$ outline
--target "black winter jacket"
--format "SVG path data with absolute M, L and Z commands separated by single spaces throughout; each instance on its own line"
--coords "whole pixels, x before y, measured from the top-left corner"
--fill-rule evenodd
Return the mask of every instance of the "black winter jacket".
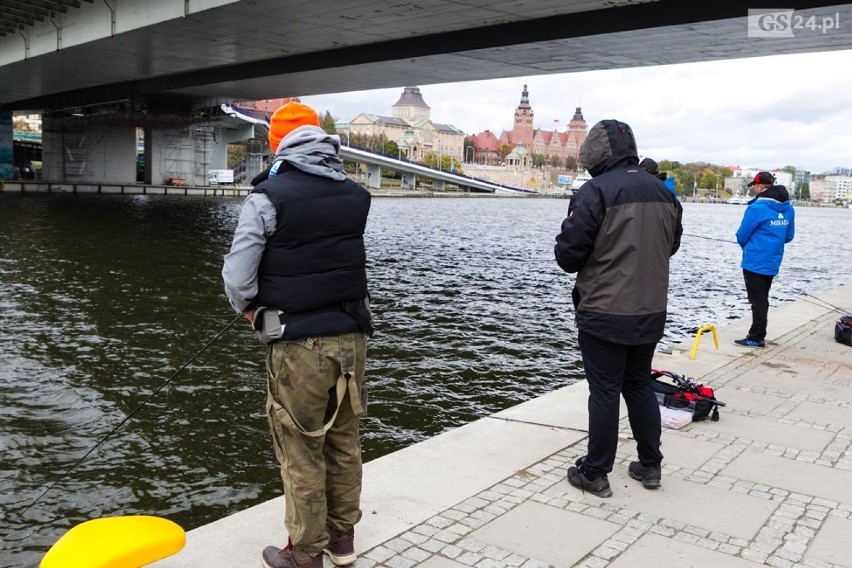
M 366 269 L 366 255 L 363 237 L 370 207 L 371 196 L 364 188 L 351 180 L 337 181 L 305 173 L 295 168 L 285 166 L 275 177 L 258 184 L 252 192 L 266 194 L 276 210 L 276 231 L 269 237 L 258 271 L 257 304 L 281 309 L 287 322 L 286 339 L 360 331 L 370 332 L 369 311 L 365 302 L 368 296 Z
M 564 271 L 578 274 L 572 295 L 578 329 L 610 342 L 631 345 L 654 343 L 662 338 L 666 319 L 670 256 L 678 250 L 682 231 L 682 206 L 660 180 L 639 169 L 635 140 L 628 126 L 614 121 L 602 121 L 602 132 L 589 131 L 584 164 L 596 164 L 588 169 L 594 178 L 582 186 L 570 202 L 567 218 L 563 221 L 561 233 L 556 237 L 555 258 Z

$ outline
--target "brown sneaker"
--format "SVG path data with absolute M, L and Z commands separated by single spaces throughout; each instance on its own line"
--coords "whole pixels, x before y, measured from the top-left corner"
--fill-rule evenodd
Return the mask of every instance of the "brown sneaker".
M 299 549 L 293 547 L 292 543 L 288 539 L 288 544 L 283 550 L 273 546 L 269 546 L 265 548 L 262 554 L 262 563 L 265 568 L 323 568 L 323 558 L 322 553 L 312 557 Z
M 325 529 L 330 539 L 324 550 L 329 556 L 333 563 L 337 566 L 349 565 L 357 560 L 357 555 L 354 550 L 354 527 L 346 531 L 340 531 L 328 524 Z

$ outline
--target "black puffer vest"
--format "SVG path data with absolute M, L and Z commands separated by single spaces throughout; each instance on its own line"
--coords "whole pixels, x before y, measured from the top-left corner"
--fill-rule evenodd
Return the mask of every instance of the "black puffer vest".
M 285 339 L 360 331 L 371 332 L 369 310 L 365 303 L 368 293 L 366 271 L 366 256 L 363 236 L 370 207 L 371 194 L 352 180 L 337 181 L 305 173 L 292 167 L 284 167 L 275 178 L 264 180 L 251 192 L 267 194 L 276 211 L 277 228 L 269 238 L 259 267 L 257 305 L 277 308 L 284 312 L 282 318 L 287 324 Z

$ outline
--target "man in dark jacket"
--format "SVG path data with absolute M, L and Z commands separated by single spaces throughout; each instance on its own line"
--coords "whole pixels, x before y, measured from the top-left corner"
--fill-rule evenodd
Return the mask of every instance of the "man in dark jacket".
M 659 172 L 659 166 L 655 160 L 645 157 L 639 164 L 639 169 L 643 170 L 663 181 L 664 185 L 676 196 L 675 179 L 667 176 L 666 172 Z
M 345 177 L 339 156 L 340 138 L 324 133 L 314 110 L 294 100 L 279 108 L 270 119 L 269 142 L 274 155 L 271 168 L 253 180 L 255 187 L 245 201 L 223 271 L 226 293 L 234 309 L 249 320 L 263 342 L 269 344 L 267 358 L 267 413 L 284 488 L 288 545 L 281 549 L 271 546 L 262 551 L 262 562 L 267 568 L 322 567 L 324 550 L 337 566 L 355 562 L 354 526 L 361 518 L 360 501 L 362 466 L 358 426 L 366 395 L 364 382 L 366 337 L 372 330 L 367 296 L 366 256 L 363 238 L 371 201 L 368 191 Z
M 774 176 L 768 172 L 759 172 L 747 186 L 754 187 L 755 197 L 748 205 L 736 236 L 737 241 L 743 249 L 742 266 L 749 304 L 751 305 L 752 323 L 746 338 L 734 340 L 736 344 L 746 347 L 763 348 L 767 331 L 769 300 L 769 292 L 774 276 L 778 274 L 783 256 L 785 244 L 793 240 L 795 232 L 795 215 L 786 188 L 781 185 L 774 185 Z
M 651 383 L 651 365 L 657 342 L 663 335 L 666 318 L 670 258 L 680 245 L 682 209 L 678 201 L 660 180 L 639 169 L 637 147 L 632 130 L 626 123 L 605 119 L 594 126 L 580 150 L 580 160 L 593 178 L 580 188 L 572 199 L 555 246 L 556 261 L 564 271 L 578 274 L 572 293 L 580 348 L 589 389 L 589 430 L 588 453 L 566 472 L 571 485 L 607 498 L 612 495 L 607 476 L 614 464 L 618 437 L 619 397 L 624 395 L 633 436 L 637 442 L 638 460 L 631 463 L 628 470 L 630 476 L 641 481 L 646 488 L 658 488 L 661 482 L 660 411 Z

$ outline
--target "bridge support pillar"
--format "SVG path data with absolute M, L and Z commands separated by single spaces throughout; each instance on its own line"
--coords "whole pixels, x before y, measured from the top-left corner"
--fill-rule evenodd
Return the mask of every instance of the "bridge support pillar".
M 134 126 L 99 124 L 87 124 L 82 121 L 61 121 L 46 114 L 43 118 L 42 151 L 42 179 L 46 181 L 77 183 L 96 183 L 101 182 L 125 184 L 136 182 L 136 135 Z
M 368 188 L 377 189 L 381 188 L 382 176 L 381 167 L 377 165 L 372 165 L 368 164 L 366 174 L 366 184 Z
M 433 179 L 432 184 L 432 190 L 435 191 L 444 191 L 445 189 L 445 182 L 442 180 Z
M 417 184 L 417 180 L 416 175 L 412 174 L 404 174 L 401 178 L 401 183 L 400 185 L 401 189 L 415 189 Z
M 13 176 L 14 158 L 12 112 L 0 112 L 0 179 L 11 179 Z
M 251 136 L 252 132 L 250 127 L 241 133 L 228 133 L 224 137 L 221 127 L 206 125 L 194 125 L 189 127 L 179 128 L 160 128 L 150 127 L 145 129 L 145 165 L 144 182 L 156 185 L 182 185 L 209 186 L 208 171 L 212 169 L 225 169 L 227 164 L 227 144 L 241 139 L 241 135 Z

